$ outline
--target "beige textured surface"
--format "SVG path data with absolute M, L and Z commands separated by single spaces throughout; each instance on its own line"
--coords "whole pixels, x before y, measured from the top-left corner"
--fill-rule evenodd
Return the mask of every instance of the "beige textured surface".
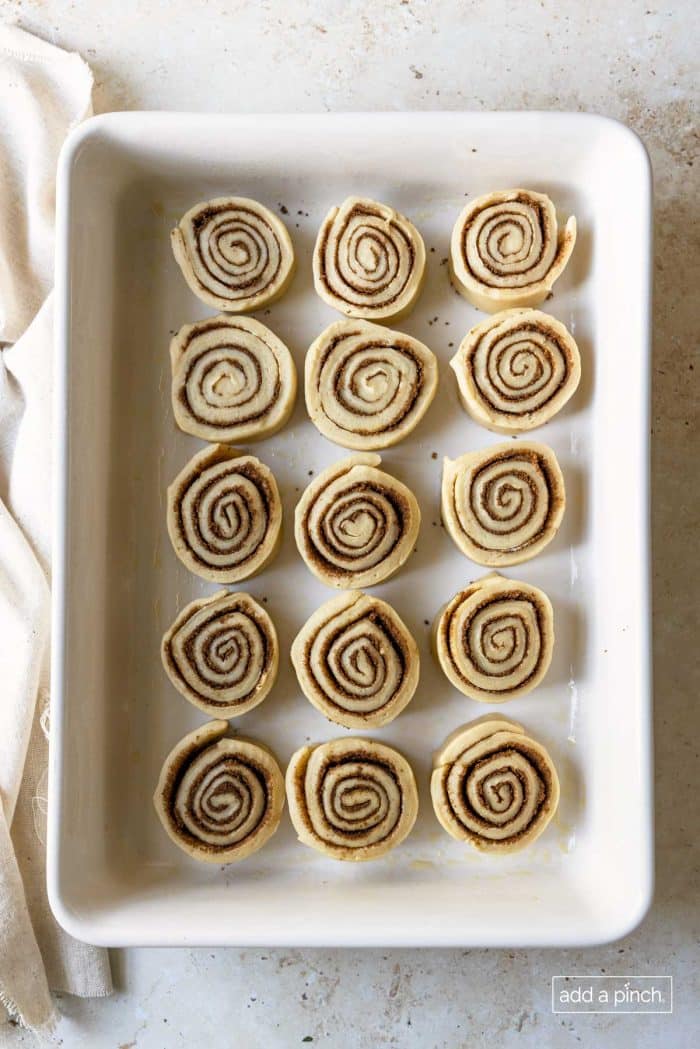
M 656 178 L 656 231 L 653 444 L 657 821 L 657 889 L 655 906 L 641 928 L 621 942 L 601 949 L 562 951 L 128 951 L 113 954 L 118 993 L 109 1001 L 64 1000 L 63 1045 L 74 1049 L 138 1049 L 198 1045 L 282 1049 L 304 1042 L 341 1049 L 519 1046 L 688 1049 L 698 1043 L 698 854 L 697 725 L 700 707 L 700 669 L 697 658 L 700 579 L 697 534 L 700 517 L 700 399 L 697 392 L 700 266 L 697 138 L 698 0 L 595 0 L 492 0 L 481 3 L 451 0 L 394 0 L 390 2 L 187 0 L 145 5 L 129 0 L 0 0 L 0 15 L 84 54 L 97 73 L 97 109 L 144 108 L 243 110 L 425 108 L 540 108 L 592 110 L 620 118 L 641 134 L 650 150 Z M 676 997 L 675 1016 L 551 1016 L 550 976 L 566 973 L 674 973 Z M 8 1043 L 30 1047 L 33 1039 L 16 1031 Z

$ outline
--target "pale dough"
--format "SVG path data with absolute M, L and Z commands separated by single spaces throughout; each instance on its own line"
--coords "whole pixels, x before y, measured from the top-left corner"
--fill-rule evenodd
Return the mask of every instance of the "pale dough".
M 406 838 L 415 823 L 418 810 L 418 794 L 414 774 L 407 760 L 393 748 L 373 740 L 362 738 L 345 738 L 302 747 L 292 757 L 286 773 L 286 786 L 290 817 L 301 842 L 334 859 L 355 862 L 375 859 L 385 854 Z
M 333 207 L 326 217 L 319 232 L 313 255 L 314 284 L 320 297 L 332 307 L 349 317 L 386 322 L 395 321 L 410 312 L 418 296 L 424 279 L 426 254 L 423 240 L 417 229 L 409 220 L 389 206 L 366 198 L 349 197 L 338 207 Z
M 442 518 L 448 533 L 461 551 L 478 564 L 497 567 L 518 564 L 535 556 L 553 539 L 561 523 L 566 503 L 564 480 L 554 452 L 545 445 L 530 441 L 499 443 L 483 450 L 467 453 L 454 460 L 444 458 L 441 497 Z
M 431 780 L 431 795 L 436 816 L 445 830 L 455 839 L 468 842 L 481 851 L 503 854 L 521 850 L 540 836 L 557 810 L 560 792 L 558 776 L 550 755 L 542 745 L 528 736 L 521 725 L 500 715 L 488 715 L 462 727 L 449 736 L 434 758 Z
M 181 738 L 165 760 L 153 799 L 156 811 L 165 830 L 176 845 L 195 859 L 210 863 L 224 864 L 241 860 L 260 849 L 277 830 L 285 802 L 284 778 L 277 762 L 268 747 L 248 739 L 227 737 L 228 722 L 216 719 Z
M 450 275 L 455 288 L 475 307 L 490 313 L 513 307 L 535 307 L 543 302 L 568 263 L 576 241 L 576 219 L 571 215 L 563 229 L 559 230 L 555 208 L 549 196 L 526 189 L 513 189 L 490 193 L 480 197 L 465 206 L 453 228 L 450 249 Z
M 313 705 L 330 720 L 347 728 L 381 727 L 394 719 L 406 706 L 414 695 L 419 679 L 419 655 L 416 643 L 403 621 L 388 603 L 374 596 L 355 591 L 345 593 L 326 602 L 310 617 L 293 642 L 291 656 L 301 689 Z
M 543 679 L 551 663 L 554 641 L 553 607 L 544 592 L 528 583 L 505 578 L 497 573 L 491 573 L 462 590 L 444 606 L 435 618 L 433 630 L 433 645 L 442 670 L 453 685 L 466 696 L 478 701 L 490 703 L 505 702 L 522 696 L 533 690 Z
M 314 342 L 307 353 L 305 367 L 305 389 L 307 410 L 311 419 L 322 434 L 336 443 L 353 450 L 375 450 L 395 445 L 413 431 L 425 414 L 436 393 L 438 380 L 437 360 L 428 347 L 411 336 L 360 320 L 341 320 L 330 325 Z
M 473 327 L 464 338 L 450 364 L 455 373 L 463 406 L 476 422 L 495 432 L 509 434 L 529 431 L 547 423 L 573 396 L 580 382 L 581 364 L 578 346 L 566 327 L 550 315 L 534 309 L 512 309 L 496 314 Z
M 376 584 L 388 578 L 400 568 L 413 550 L 419 531 L 421 515 L 415 496 L 403 483 L 378 468 L 381 462 L 380 455 L 365 453 L 351 456 L 323 470 L 308 486 L 302 495 L 295 512 L 295 537 L 298 549 L 310 570 L 327 585 L 345 589 L 358 589 Z
M 292 242 L 284 223 L 268 209 L 255 200 L 236 196 L 217 198 L 197 204 L 186 213 L 171 233 L 171 245 L 176 260 L 191 290 L 207 305 L 226 312 L 243 313 L 269 305 L 284 293 L 293 276 L 295 260 Z
M 203 578 L 222 583 L 233 583 L 250 577 L 263 569 L 277 552 L 281 534 L 282 506 L 275 478 L 267 466 L 255 457 L 224 445 L 213 445 L 194 455 L 168 488 L 167 527 L 176 554 L 189 570 Z
M 279 662 L 279 648 L 276 630 L 270 616 L 249 594 L 224 591 L 194 600 L 183 609 L 163 637 L 161 652 L 164 667 L 172 683 L 185 698 L 209 715 L 216 717 L 236 717 L 254 708 L 268 695 L 276 679 Z
M 277 432 L 287 421 L 294 407 L 297 385 L 296 371 L 289 349 L 269 328 L 254 319 L 221 314 L 181 328 L 170 344 L 172 376 L 172 402 L 176 422 L 182 430 L 208 441 L 230 443 L 257 440 Z

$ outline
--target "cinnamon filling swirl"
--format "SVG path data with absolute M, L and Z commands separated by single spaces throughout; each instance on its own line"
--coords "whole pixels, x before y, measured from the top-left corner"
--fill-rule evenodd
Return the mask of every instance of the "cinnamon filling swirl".
M 456 289 L 477 308 L 490 312 L 512 307 L 536 306 L 543 302 L 568 262 L 576 240 L 576 221 L 573 216 L 569 218 L 563 230 L 559 230 L 554 205 L 546 195 L 523 189 L 515 189 L 492 193 L 478 198 L 466 206 L 457 220 L 452 233 L 450 259 L 451 276 Z
M 307 621 L 292 645 L 291 656 L 301 689 L 313 705 L 330 720 L 349 728 L 379 727 L 392 721 L 410 701 L 417 686 L 419 675 L 419 657 L 417 645 L 404 623 L 390 605 L 376 597 L 355 592 L 342 595 L 327 602 Z
M 254 456 L 243 455 L 226 446 L 218 445 L 197 453 L 168 488 L 168 531 L 176 554 L 191 571 L 203 578 L 225 583 L 240 581 L 259 572 L 276 553 L 280 538 L 282 511 L 277 485 L 270 469 Z
M 297 506 L 295 516 L 295 537 L 298 549 L 311 571 L 327 585 L 351 589 L 374 585 L 396 572 L 408 557 L 416 541 L 420 524 L 420 509 L 413 493 L 394 477 L 378 469 L 381 459 L 377 454 L 357 454 L 326 469 L 307 487 Z
M 431 350 L 414 338 L 364 321 L 339 321 L 328 327 L 312 345 L 307 353 L 305 371 L 306 404 L 311 419 L 322 434 L 338 444 L 354 449 L 369 450 L 394 445 L 411 433 L 426 412 L 436 393 L 438 375 L 437 362 Z
M 194 601 L 184 608 L 164 636 L 161 650 L 163 665 L 171 681 L 181 694 L 200 709 L 213 716 L 236 717 L 258 705 L 269 693 L 277 676 L 279 652 L 276 630 L 267 612 L 250 595 L 225 591 Z
M 300 841 L 334 859 L 358 862 L 378 858 L 403 841 L 413 827 L 418 812 L 418 794 L 414 775 L 406 759 L 392 748 L 373 740 L 351 738 L 303 747 L 293 755 L 287 770 L 286 783 L 290 815 Z
M 475 326 L 467 335 L 450 363 L 456 375 L 463 406 L 475 420 L 490 429 L 503 434 L 528 431 L 546 423 L 566 404 L 578 387 L 581 371 L 578 347 L 564 325 L 551 316 L 536 310 L 507 310 Z
M 195 859 L 213 863 L 228 863 L 240 860 L 261 848 L 277 829 L 285 801 L 284 780 L 276 760 L 266 747 L 247 739 L 226 737 L 229 725 L 226 721 L 212 721 L 184 737 L 166 758 L 153 799 L 161 823 L 173 842 Z
M 508 853 L 524 848 L 540 836 L 555 813 L 559 802 L 559 780 L 553 763 L 544 746 L 527 736 L 522 725 L 498 715 L 478 719 L 453 733 L 435 756 L 431 784 L 431 795 L 436 816 L 443 827 L 452 837 L 469 843 L 481 851 Z
M 565 491 L 563 477 L 554 453 L 547 446 L 533 442 L 506 443 L 481 451 L 468 453 L 455 460 L 444 459 L 441 506 L 445 527 L 460 550 L 477 563 L 484 565 L 513 565 L 534 557 L 554 538 L 562 519 L 565 507 Z
M 542 681 L 550 665 L 554 642 L 553 611 L 550 601 L 540 589 L 523 582 L 510 581 L 495 573 L 474 583 L 456 595 L 439 613 L 434 625 L 433 640 L 439 663 L 451 683 L 465 695 L 478 701 L 493 703 L 515 699 L 531 691 Z
M 228 312 L 241 313 L 254 310 L 277 299 L 286 289 L 292 277 L 294 268 L 294 253 L 289 233 L 281 220 L 257 201 L 241 197 L 222 197 L 196 205 L 185 214 L 171 234 L 171 242 L 174 255 L 191 290 L 203 301 L 214 308 Z
M 172 340 L 170 348 L 172 371 L 172 403 L 177 424 L 186 432 L 210 441 L 233 442 L 259 439 L 273 434 L 285 424 L 293 408 L 296 391 L 296 372 L 289 350 L 266 326 L 250 318 L 236 318 L 220 315 L 182 328 Z
M 334 308 L 350 317 L 386 321 L 395 320 L 409 312 L 419 293 L 425 271 L 425 247 L 420 234 L 410 221 L 387 205 L 367 199 L 350 197 L 339 207 L 332 208 L 321 227 L 314 251 L 313 266 L 315 287 L 320 297 Z

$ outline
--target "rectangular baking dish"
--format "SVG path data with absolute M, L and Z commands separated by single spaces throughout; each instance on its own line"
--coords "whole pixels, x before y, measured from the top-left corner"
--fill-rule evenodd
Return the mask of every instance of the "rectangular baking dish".
M 648 483 L 651 182 L 646 150 L 630 130 L 601 116 L 556 113 L 460 113 L 227 116 L 125 112 L 94 118 L 73 132 L 61 156 L 58 181 L 55 389 L 55 535 L 48 881 L 51 904 L 60 923 L 79 939 L 107 945 L 587 945 L 618 938 L 641 921 L 653 892 Z M 177 431 L 170 408 L 168 342 L 177 327 L 209 313 L 188 290 L 171 256 L 168 231 L 193 202 L 228 193 L 253 196 L 284 215 L 295 244 L 300 268 L 289 292 L 260 318 L 289 344 L 301 375 L 306 346 L 336 316 L 314 293 L 310 270 L 314 235 L 329 206 L 353 192 L 390 202 L 417 223 L 428 248 L 428 280 L 414 313 L 399 325 L 432 346 L 442 367 L 439 397 L 412 437 L 383 456 L 384 465 L 415 490 L 424 514 L 417 552 L 404 569 L 376 591 L 396 606 L 418 640 L 423 663 L 419 692 L 402 716 L 376 734 L 407 754 L 420 782 L 421 812 L 412 836 L 383 860 L 359 866 L 335 863 L 298 844 L 288 818 L 266 848 L 238 866 L 199 865 L 171 846 L 156 818 L 150 800 L 163 758 L 178 739 L 204 719 L 173 690 L 159 664 L 159 639 L 185 601 L 217 589 L 190 576 L 170 549 L 165 526 L 165 486 L 202 443 Z M 582 349 L 583 381 L 570 406 L 535 436 L 555 448 L 566 479 L 569 505 L 558 537 L 542 555 L 506 574 L 541 585 L 554 603 L 557 639 L 553 664 L 542 687 L 501 708 L 548 745 L 561 773 L 562 797 L 559 813 L 542 838 L 522 853 L 495 859 L 449 839 L 434 819 L 427 787 L 432 752 L 450 731 L 485 711 L 450 687 L 430 656 L 428 622 L 455 591 L 484 572 L 460 555 L 439 523 L 440 460 L 498 440 L 464 414 L 447 361 L 479 314 L 450 288 L 445 264 L 451 227 L 466 198 L 491 190 L 520 185 L 550 193 L 562 215 L 577 214 L 580 236 L 571 262 L 546 308 L 570 327 Z M 313 473 L 348 454 L 321 437 L 307 419 L 301 394 L 289 426 L 253 448 L 278 476 L 287 524 L 278 560 L 243 587 L 265 603 L 281 635 L 282 668 L 274 693 L 235 725 L 272 746 L 283 764 L 303 742 L 343 735 L 302 697 L 286 655 L 297 629 L 330 593 L 313 578 L 296 553 L 290 524 L 298 495 Z

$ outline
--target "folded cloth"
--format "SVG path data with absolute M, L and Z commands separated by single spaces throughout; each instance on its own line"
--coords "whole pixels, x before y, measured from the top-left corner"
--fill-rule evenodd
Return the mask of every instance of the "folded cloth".
M 0 1008 L 37 1032 L 51 1028 L 56 1016 L 49 989 L 84 996 L 109 995 L 111 982 L 107 952 L 76 942 L 57 925 L 48 906 L 45 884 L 45 797 L 46 793 L 50 576 L 51 406 L 52 304 L 55 170 L 59 149 L 69 130 L 91 112 L 92 74 L 79 56 L 62 51 L 14 27 L 0 26 L 0 343 L 6 344 L 0 358 L 0 681 Z

